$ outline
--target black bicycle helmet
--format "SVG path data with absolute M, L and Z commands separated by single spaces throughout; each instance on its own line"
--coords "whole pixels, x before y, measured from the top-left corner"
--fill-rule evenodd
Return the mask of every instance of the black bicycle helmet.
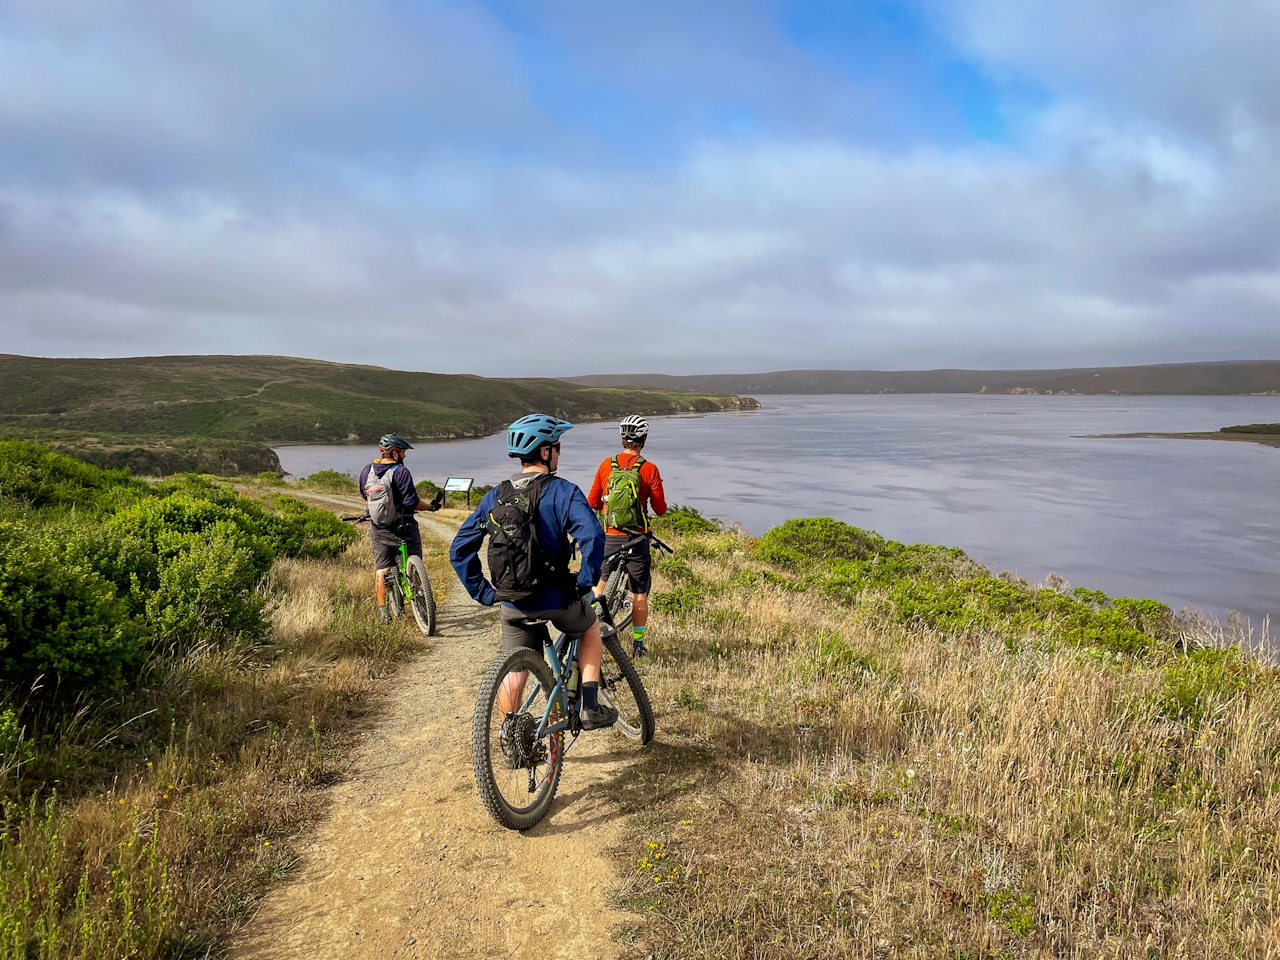
M 393 450 L 397 449 L 404 450 L 413 449 L 412 445 L 402 437 L 394 432 L 383 435 L 379 442 L 380 449 L 385 450 Z

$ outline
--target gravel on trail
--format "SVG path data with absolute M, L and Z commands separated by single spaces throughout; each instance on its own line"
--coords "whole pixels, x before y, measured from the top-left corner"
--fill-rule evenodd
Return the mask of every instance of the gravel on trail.
M 623 814 L 599 789 L 612 779 L 629 776 L 639 748 L 610 731 L 584 734 L 568 754 L 557 800 L 545 821 L 525 834 L 498 827 L 485 813 L 478 798 L 470 758 L 471 719 L 480 678 L 500 648 L 496 611 L 476 605 L 458 588 L 443 608 L 432 648 L 403 667 L 357 748 L 351 776 L 332 787 L 328 817 L 313 829 L 296 871 L 267 894 L 253 918 L 233 941 L 230 956 L 236 960 L 404 958 L 573 957 L 582 960 L 616 957 L 621 949 L 610 937 L 614 926 L 637 920 L 610 903 L 620 877 L 608 850 L 622 840 Z M 436 519 L 420 518 L 428 534 L 451 537 L 453 530 Z

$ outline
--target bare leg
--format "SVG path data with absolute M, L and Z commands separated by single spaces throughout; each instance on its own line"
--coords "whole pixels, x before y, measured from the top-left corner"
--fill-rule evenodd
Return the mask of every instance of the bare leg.
M 380 607 L 387 603 L 386 593 L 387 589 L 385 578 L 386 574 L 396 569 L 394 566 L 377 570 L 375 574 L 377 603 Z
M 599 682 L 601 677 L 602 642 L 598 621 L 581 637 L 579 645 L 579 658 L 583 683 Z
M 647 594 L 632 594 L 632 602 L 631 613 L 633 626 L 641 627 L 646 626 L 649 611 L 648 596 Z
M 500 708 L 505 715 L 518 711 L 523 703 L 523 695 L 528 676 L 527 670 L 508 674 L 504 679 L 498 697 Z

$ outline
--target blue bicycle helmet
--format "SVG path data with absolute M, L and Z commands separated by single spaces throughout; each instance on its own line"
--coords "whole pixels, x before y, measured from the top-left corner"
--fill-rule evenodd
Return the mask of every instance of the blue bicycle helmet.
M 381 438 L 379 442 L 380 449 L 385 450 L 390 450 L 399 449 L 404 450 L 413 449 L 412 445 L 407 442 L 404 438 L 395 433 L 388 433 Z
M 511 424 L 508 430 L 508 452 L 510 456 L 529 456 L 544 444 L 556 442 L 567 430 L 572 428 L 573 424 L 549 415 L 541 414 L 534 414 L 522 418 Z

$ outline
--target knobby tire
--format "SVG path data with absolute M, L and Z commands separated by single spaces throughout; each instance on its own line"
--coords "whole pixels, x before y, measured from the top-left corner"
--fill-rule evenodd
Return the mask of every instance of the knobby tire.
M 492 725 L 494 709 L 501 710 L 496 701 L 504 679 L 511 673 L 527 671 L 530 675 L 523 695 L 528 696 L 535 682 L 541 685 L 542 691 L 533 708 L 539 721 L 548 695 L 555 685 L 551 670 L 542 656 L 526 648 L 519 648 L 497 658 L 490 666 L 481 682 L 473 717 L 471 746 L 473 769 L 481 800 L 486 810 L 495 821 L 508 829 L 525 830 L 532 828 L 544 818 L 555 797 L 563 767 L 564 731 L 543 738 L 549 760 L 538 778 L 539 787 L 531 803 L 523 807 L 516 807 L 504 796 L 498 777 L 510 781 L 514 772 L 507 766 L 497 734 Z
M 626 652 L 615 634 L 603 638 L 606 655 L 602 664 L 603 681 L 601 697 L 619 709 L 619 721 L 614 727 L 615 731 L 645 747 L 655 735 L 656 725 L 652 708 L 646 689 L 631 658 Z M 625 686 L 635 707 L 628 703 L 626 693 L 621 688 Z
M 415 619 L 421 632 L 428 636 L 435 635 L 437 623 L 436 599 L 425 566 L 421 558 L 411 555 L 407 562 L 406 576 L 410 584 L 412 595 L 411 605 Z

